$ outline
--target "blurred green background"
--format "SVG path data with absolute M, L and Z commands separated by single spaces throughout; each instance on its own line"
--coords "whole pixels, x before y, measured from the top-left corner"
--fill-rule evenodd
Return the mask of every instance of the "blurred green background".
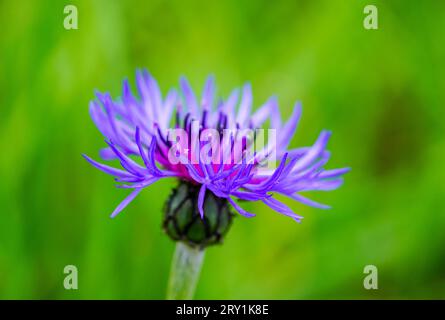
M 114 188 L 113 179 L 90 166 L 80 155 L 86 153 L 96 158 L 99 149 L 104 146 L 103 138 L 89 118 L 88 104 L 97 89 L 119 96 L 122 81 L 126 76 L 134 83 L 135 68 L 146 67 L 157 78 L 164 92 L 177 85 L 180 74 L 188 76 L 195 89 L 200 90 L 208 73 L 215 74 L 221 97 L 226 97 L 232 88 L 251 80 L 257 107 L 273 94 L 278 95 L 282 114 L 288 116 L 295 100 L 303 102 L 303 119 L 292 144 L 298 146 L 312 144 L 323 127 L 334 132 L 329 148 L 334 154 L 328 167 L 349 166 L 353 168 L 342 188 L 331 193 L 313 193 L 312 198 L 334 206 L 330 211 L 309 208 L 294 202 L 286 202 L 306 218 L 301 225 L 259 204 L 248 204 L 244 207 L 258 214 L 254 219 L 237 218 L 223 245 L 208 249 L 196 297 L 201 299 L 428 298 L 445 298 L 445 182 L 444 102 L 445 98 L 445 5 L 439 1 L 343 1 L 159 1 L 17 1 L 3 0 L 0 4 L 0 149 L 0 298 L 63 299 L 155 299 L 164 298 L 174 244 L 161 231 L 161 211 L 174 181 L 161 181 L 147 189 L 115 220 L 108 216 L 128 192 Z M 63 288 L 63 267 L 69 264 L 77 265 L 79 272 L 79 291 L 68 291 Z M 363 268 L 371 263 L 379 269 L 379 290 L 363 289 Z M 79 14 L 79 30 L 63 29 L 63 7 L 75 3 Z M 368 4 L 376 4 L 379 10 L 379 30 L 365 30 L 363 8 Z

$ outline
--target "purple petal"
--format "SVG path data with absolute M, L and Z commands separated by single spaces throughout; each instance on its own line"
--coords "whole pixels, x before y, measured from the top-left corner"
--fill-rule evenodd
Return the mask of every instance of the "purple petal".
M 296 214 L 287 206 L 281 202 L 271 197 L 264 199 L 261 201 L 263 202 L 270 207 L 276 211 L 292 218 L 297 222 L 301 222 L 302 217 Z
M 229 128 L 232 124 L 233 126 L 234 118 L 234 110 L 239 98 L 239 91 L 240 90 L 237 89 L 233 90 L 226 102 L 221 105 L 223 109 L 222 111 L 227 115 L 229 123 Z
M 183 166 L 187 169 L 187 171 L 191 177 L 191 178 L 197 182 L 201 183 L 203 182 L 203 178 L 199 172 L 197 170 L 194 165 L 189 163 L 189 160 L 182 155 L 180 157 L 179 155 L 179 160 Z
M 275 113 L 275 109 L 277 106 L 277 101 L 276 97 L 271 97 L 268 101 L 253 114 L 251 118 L 251 122 L 254 128 L 259 128 L 268 118 L 274 111 Z
M 280 163 L 278 167 L 274 172 L 270 178 L 264 183 L 259 186 L 258 189 L 262 190 L 266 190 L 272 186 L 280 177 L 286 165 L 287 153 L 286 153 Z
M 252 91 L 251 86 L 250 84 L 246 84 L 243 88 L 243 92 L 241 101 L 238 113 L 236 118 L 236 122 L 239 123 L 241 127 L 243 127 L 250 114 L 250 112 L 252 104 Z
M 119 185 L 116 187 L 121 188 L 127 189 L 131 188 L 135 189 L 144 188 L 152 184 L 160 179 L 159 177 L 151 177 L 149 178 L 144 180 L 140 182 L 136 182 L 131 184 L 125 185 Z
M 135 139 L 138 146 L 139 152 L 142 159 L 146 167 L 150 173 L 156 176 L 162 176 L 163 174 L 157 167 L 155 161 L 156 139 L 152 138 L 151 141 L 147 154 L 144 152 L 142 144 L 140 140 L 139 128 L 137 126 L 136 130 Z
M 301 110 L 302 110 L 300 101 L 299 103 L 298 101 L 295 106 L 292 114 L 290 118 L 286 124 L 284 126 L 278 133 L 281 138 L 279 143 L 278 144 L 278 151 L 280 151 L 286 149 L 290 142 L 294 134 L 301 116 Z
M 307 153 L 303 155 L 293 169 L 293 171 L 297 171 L 302 170 L 306 168 L 314 162 L 320 155 L 324 150 L 331 135 L 330 131 L 323 130 L 320 134 L 317 140 Z
M 134 176 L 125 171 L 108 166 L 95 161 L 83 153 L 82 155 L 87 161 L 100 170 L 108 174 L 119 177 L 124 178 L 133 178 Z
M 128 79 L 125 79 L 123 82 L 122 95 L 122 99 L 127 109 L 133 108 L 137 108 L 138 106 L 137 100 L 136 100 L 131 91 L 130 85 Z
M 281 119 L 278 103 L 272 105 L 271 116 L 271 129 L 277 129 L 277 130 L 281 128 Z
M 162 110 L 160 110 L 160 109 L 162 105 L 162 96 L 157 82 L 151 74 L 146 70 L 145 69 L 143 74 L 147 84 L 150 98 L 154 112 L 154 115 L 156 118 L 161 114 Z
M 136 74 L 136 85 L 143 104 L 143 108 L 146 114 L 147 118 L 151 120 L 155 119 L 153 110 L 152 105 L 150 102 L 150 93 L 146 82 L 146 78 L 143 73 L 139 69 Z
M 194 116 L 198 116 L 198 107 L 196 98 L 194 93 L 189 83 L 185 77 L 181 77 L 180 82 L 180 86 L 184 96 L 187 108 Z
M 148 169 L 155 175 L 162 175 L 162 173 L 158 168 L 156 165 L 155 158 L 155 152 L 157 148 L 157 144 L 156 139 L 152 138 L 148 151 L 148 161 L 149 165 Z
M 347 173 L 352 169 L 348 167 L 348 168 L 335 169 L 331 170 L 327 170 L 320 173 L 318 177 L 321 178 L 335 178 Z
M 300 188 L 296 185 L 296 189 L 300 191 L 316 191 L 314 190 L 323 191 L 327 191 L 334 190 L 338 188 L 342 185 L 344 181 L 342 178 L 337 178 L 339 179 L 331 180 L 313 181 L 308 183 Z
M 289 157 L 292 158 L 296 157 L 300 157 L 306 153 L 310 150 L 310 147 L 301 147 L 299 148 L 291 149 L 287 151 L 289 153 Z
M 130 195 L 125 198 L 118 206 L 113 212 L 110 217 L 113 218 L 118 214 L 134 199 L 139 193 L 142 189 L 135 189 L 134 191 L 130 193 Z
M 235 209 L 237 211 L 242 215 L 248 218 L 254 217 L 256 215 L 252 213 L 250 213 L 240 207 L 234 200 L 229 197 L 228 200 Z
M 206 190 L 206 185 L 203 184 L 200 189 L 200 191 L 198 197 L 198 208 L 200 213 L 201 219 L 204 219 L 204 208 L 203 210 L 205 196 Z
M 148 159 L 144 152 L 142 144 L 141 144 L 139 127 L 136 127 L 135 139 L 139 150 L 139 153 L 146 167 L 148 168 L 150 164 Z
M 232 193 L 230 194 L 242 200 L 252 201 L 256 201 L 261 200 L 266 197 L 268 197 L 263 194 L 260 194 L 251 192 L 239 191 L 230 192 Z
M 145 172 L 144 173 L 144 168 L 142 167 L 131 159 L 116 148 L 112 142 L 107 142 L 107 143 L 114 152 L 119 159 L 121 164 L 126 170 L 135 175 L 142 176 L 144 176 Z
M 116 106 L 113 102 L 111 96 L 107 93 L 103 95 L 96 93 L 102 104 L 106 112 L 108 122 L 111 128 L 112 135 L 108 135 L 108 139 L 114 139 L 124 151 L 126 153 L 131 153 L 135 151 L 132 149 L 133 143 L 128 138 L 128 136 L 124 133 L 122 129 L 126 124 L 121 121 L 117 123 L 116 112 Z
M 118 157 L 116 155 L 111 148 L 107 147 L 106 148 L 102 148 L 99 152 L 99 155 L 101 159 L 106 160 L 114 160 Z
M 295 193 L 296 194 L 288 195 L 287 196 L 297 201 L 309 206 L 321 209 L 330 209 L 331 207 L 327 205 L 316 202 L 305 197 L 299 194 Z
M 229 176 L 234 172 L 240 168 L 242 164 L 237 164 L 230 168 L 231 169 L 222 170 L 217 174 L 213 177 L 213 181 L 217 181 L 228 177 Z M 223 167 L 223 164 L 222 165 Z
M 211 110 L 213 104 L 215 88 L 214 77 L 212 75 L 208 76 L 208 77 L 204 87 L 202 99 L 201 104 L 202 105 L 204 110 Z
M 162 120 L 160 121 L 161 125 L 164 130 L 168 128 L 170 124 L 172 115 L 173 114 L 173 110 L 177 101 L 177 95 L 176 91 L 172 90 L 167 94 L 166 100 L 165 98 L 163 109 L 160 116 Z

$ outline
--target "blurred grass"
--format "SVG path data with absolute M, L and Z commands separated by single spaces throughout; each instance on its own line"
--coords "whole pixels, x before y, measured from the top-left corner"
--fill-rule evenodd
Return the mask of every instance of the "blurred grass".
M 96 89 L 119 95 L 122 78 L 128 77 L 133 81 L 135 69 L 144 66 L 152 72 L 165 92 L 185 73 L 196 88 L 201 88 L 208 72 L 215 74 L 221 95 L 226 96 L 232 87 L 251 81 L 257 106 L 273 94 L 278 95 L 282 114 L 288 116 L 295 100 L 303 101 L 304 113 L 293 146 L 313 143 L 320 129 L 327 128 L 334 132 L 330 145 L 333 155 L 330 167 L 349 165 L 353 168 L 342 189 L 326 194 L 315 194 L 313 198 L 332 205 L 333 209 L 327 212 L 288 202 L 305 219 L 301 226 L 261 205 L 249 204 L 245 207 L 259 214 L 255 219 L 237 218 L 225 244 L 208 251 L 196 298 L 264 299 L 339 298 L 445 298 L 445 213 L 442 203 L 445 191 L 444 87 L 445 59 L 445 5 L 437 1 L 373 1 L 379 9 L 379 31 L 367 31 L 362 26 L 364 7 L 369 1 L 250 1 L 69 1 L 79 8 L 79 30 L 66 31 L 63 27 L 65 1 L 4 1 L 0 1 L 0 75 L 0 180 L 1 221 L 0 226 L 0 298 L 62 299 L 107 298 L 164 298 L 173 244 L 161 231 L 161 209 L 175 181 L 162 181 L 144 191 L 116 220 L 110 220 L 108 215 L 126 194 L 114 188 L 112 179 L 89 166 L 81 157 L 81 152 L 95 156 L 104 141 L 88 116 L 88 103 Z M 368 263 L 379 267 L 379 291 L 363 290 L 363 269 Z M 63 290 L 63 266 L 75 264 L 79 270 L 79 291 Z

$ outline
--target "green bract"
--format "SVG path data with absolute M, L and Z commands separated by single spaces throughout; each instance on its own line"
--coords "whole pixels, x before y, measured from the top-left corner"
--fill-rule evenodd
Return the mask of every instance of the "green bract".
M 200 187 L 186 182 L 180 182 L 177 188 L 173 190 L 166 204 L 163 224 L 164 230 L 174 241 L 182 241 L 193 247 L 204 247 L 222 242 L 223 237 L 230 227 L 233 217 L 226 199 L 217 197 L 212 192 L 207 191 L 205 195 L 204 206 L 204 216 L 202 219 L 197 207 L 199 191 Z

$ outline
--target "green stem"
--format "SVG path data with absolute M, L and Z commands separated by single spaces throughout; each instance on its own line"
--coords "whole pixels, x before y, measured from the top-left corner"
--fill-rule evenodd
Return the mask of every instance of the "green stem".
M 175 251 L 172 262 L 167 294 L 167 299 L 172 300 L 189 300 L 193 298 L 194 293 L 199 276 L 204 256 L 204 249 L 193 248 L 181 242 L 177 242 Z

